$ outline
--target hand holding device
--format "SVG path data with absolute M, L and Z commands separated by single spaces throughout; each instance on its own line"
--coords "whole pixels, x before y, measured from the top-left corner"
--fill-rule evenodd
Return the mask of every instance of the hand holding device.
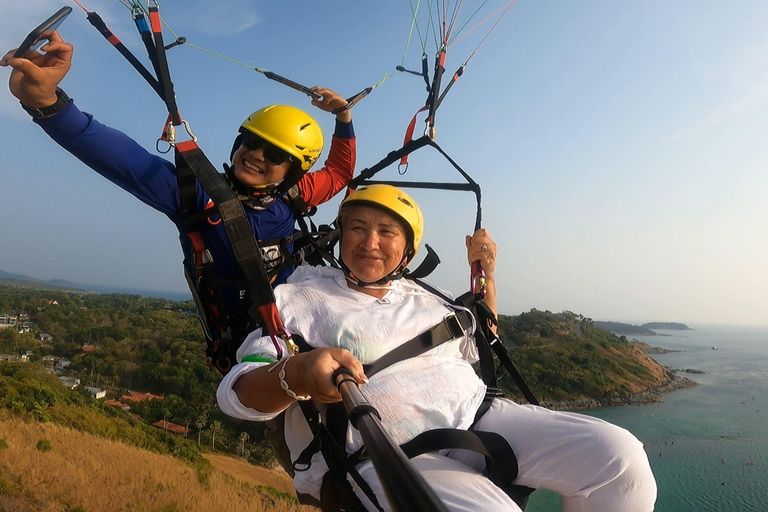
M 72 7 L 64 6 L 29 33 L 12 57 L 16 58 L 23 57 L 29 49 L 35 50 L 40 47 L 46 39 L 40 40 L 41 36 L 48 31 L 55 31 L 72 11 Z

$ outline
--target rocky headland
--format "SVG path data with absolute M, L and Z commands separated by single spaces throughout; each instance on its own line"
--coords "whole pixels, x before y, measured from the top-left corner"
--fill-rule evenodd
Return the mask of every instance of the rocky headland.
M 679 390 L 695 387 L 697 383 L 685 377 L 675 374 L 676 370 L 665 368 L 667 375 L 667 381 L 660 386 L 651 388 L 626 396 L 620 396 L 597 398 L 587 398 L 563 401 L 542 401 L 542 405 L 553 410 L 579 410 L 606 407 L 645 405 L 659 402 L 663 395 Z M 692 371 L 691 373 L 697 373 L 700 371 Z

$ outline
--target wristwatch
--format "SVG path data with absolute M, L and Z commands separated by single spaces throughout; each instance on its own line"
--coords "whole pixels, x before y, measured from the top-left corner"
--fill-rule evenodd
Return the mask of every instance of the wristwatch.
M 30 107 L 21 103 L 22 108 L 35 119 L 45 118 L 55 114 L 62 110 L 72 101 L 68 96 L 61 88 L 56 88 L 57 101 L 53 104 L 45 107 L 35 108 Z

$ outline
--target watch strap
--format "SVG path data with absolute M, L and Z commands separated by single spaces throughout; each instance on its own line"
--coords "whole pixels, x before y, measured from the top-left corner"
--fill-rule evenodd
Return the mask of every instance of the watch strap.
M 66 93 L 60 88 L 56 88 L 57 101 L 53 104 L 45 107 L 37 108 L 33 108 L 21 103 L 22 108 L 35 119 L 39 119 L 51 116 L 61 111 L 72 101 Z

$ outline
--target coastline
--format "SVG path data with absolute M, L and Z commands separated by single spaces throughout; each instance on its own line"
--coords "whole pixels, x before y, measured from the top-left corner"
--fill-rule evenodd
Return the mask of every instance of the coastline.
M 637 406 L 650 404 L 659 402 L 663 395 L 679 390 L 695 387 L 698 383 L 677 374 L 669 368 L 664 367 L 667 373 L 668 380 L 660 386 L 650 388 L 628 396 L 595 398 L 589 398 L 561 401 L 542 400 L 541 405 L 552 410 L 580 410 L 600 408 L 604 407 Z

